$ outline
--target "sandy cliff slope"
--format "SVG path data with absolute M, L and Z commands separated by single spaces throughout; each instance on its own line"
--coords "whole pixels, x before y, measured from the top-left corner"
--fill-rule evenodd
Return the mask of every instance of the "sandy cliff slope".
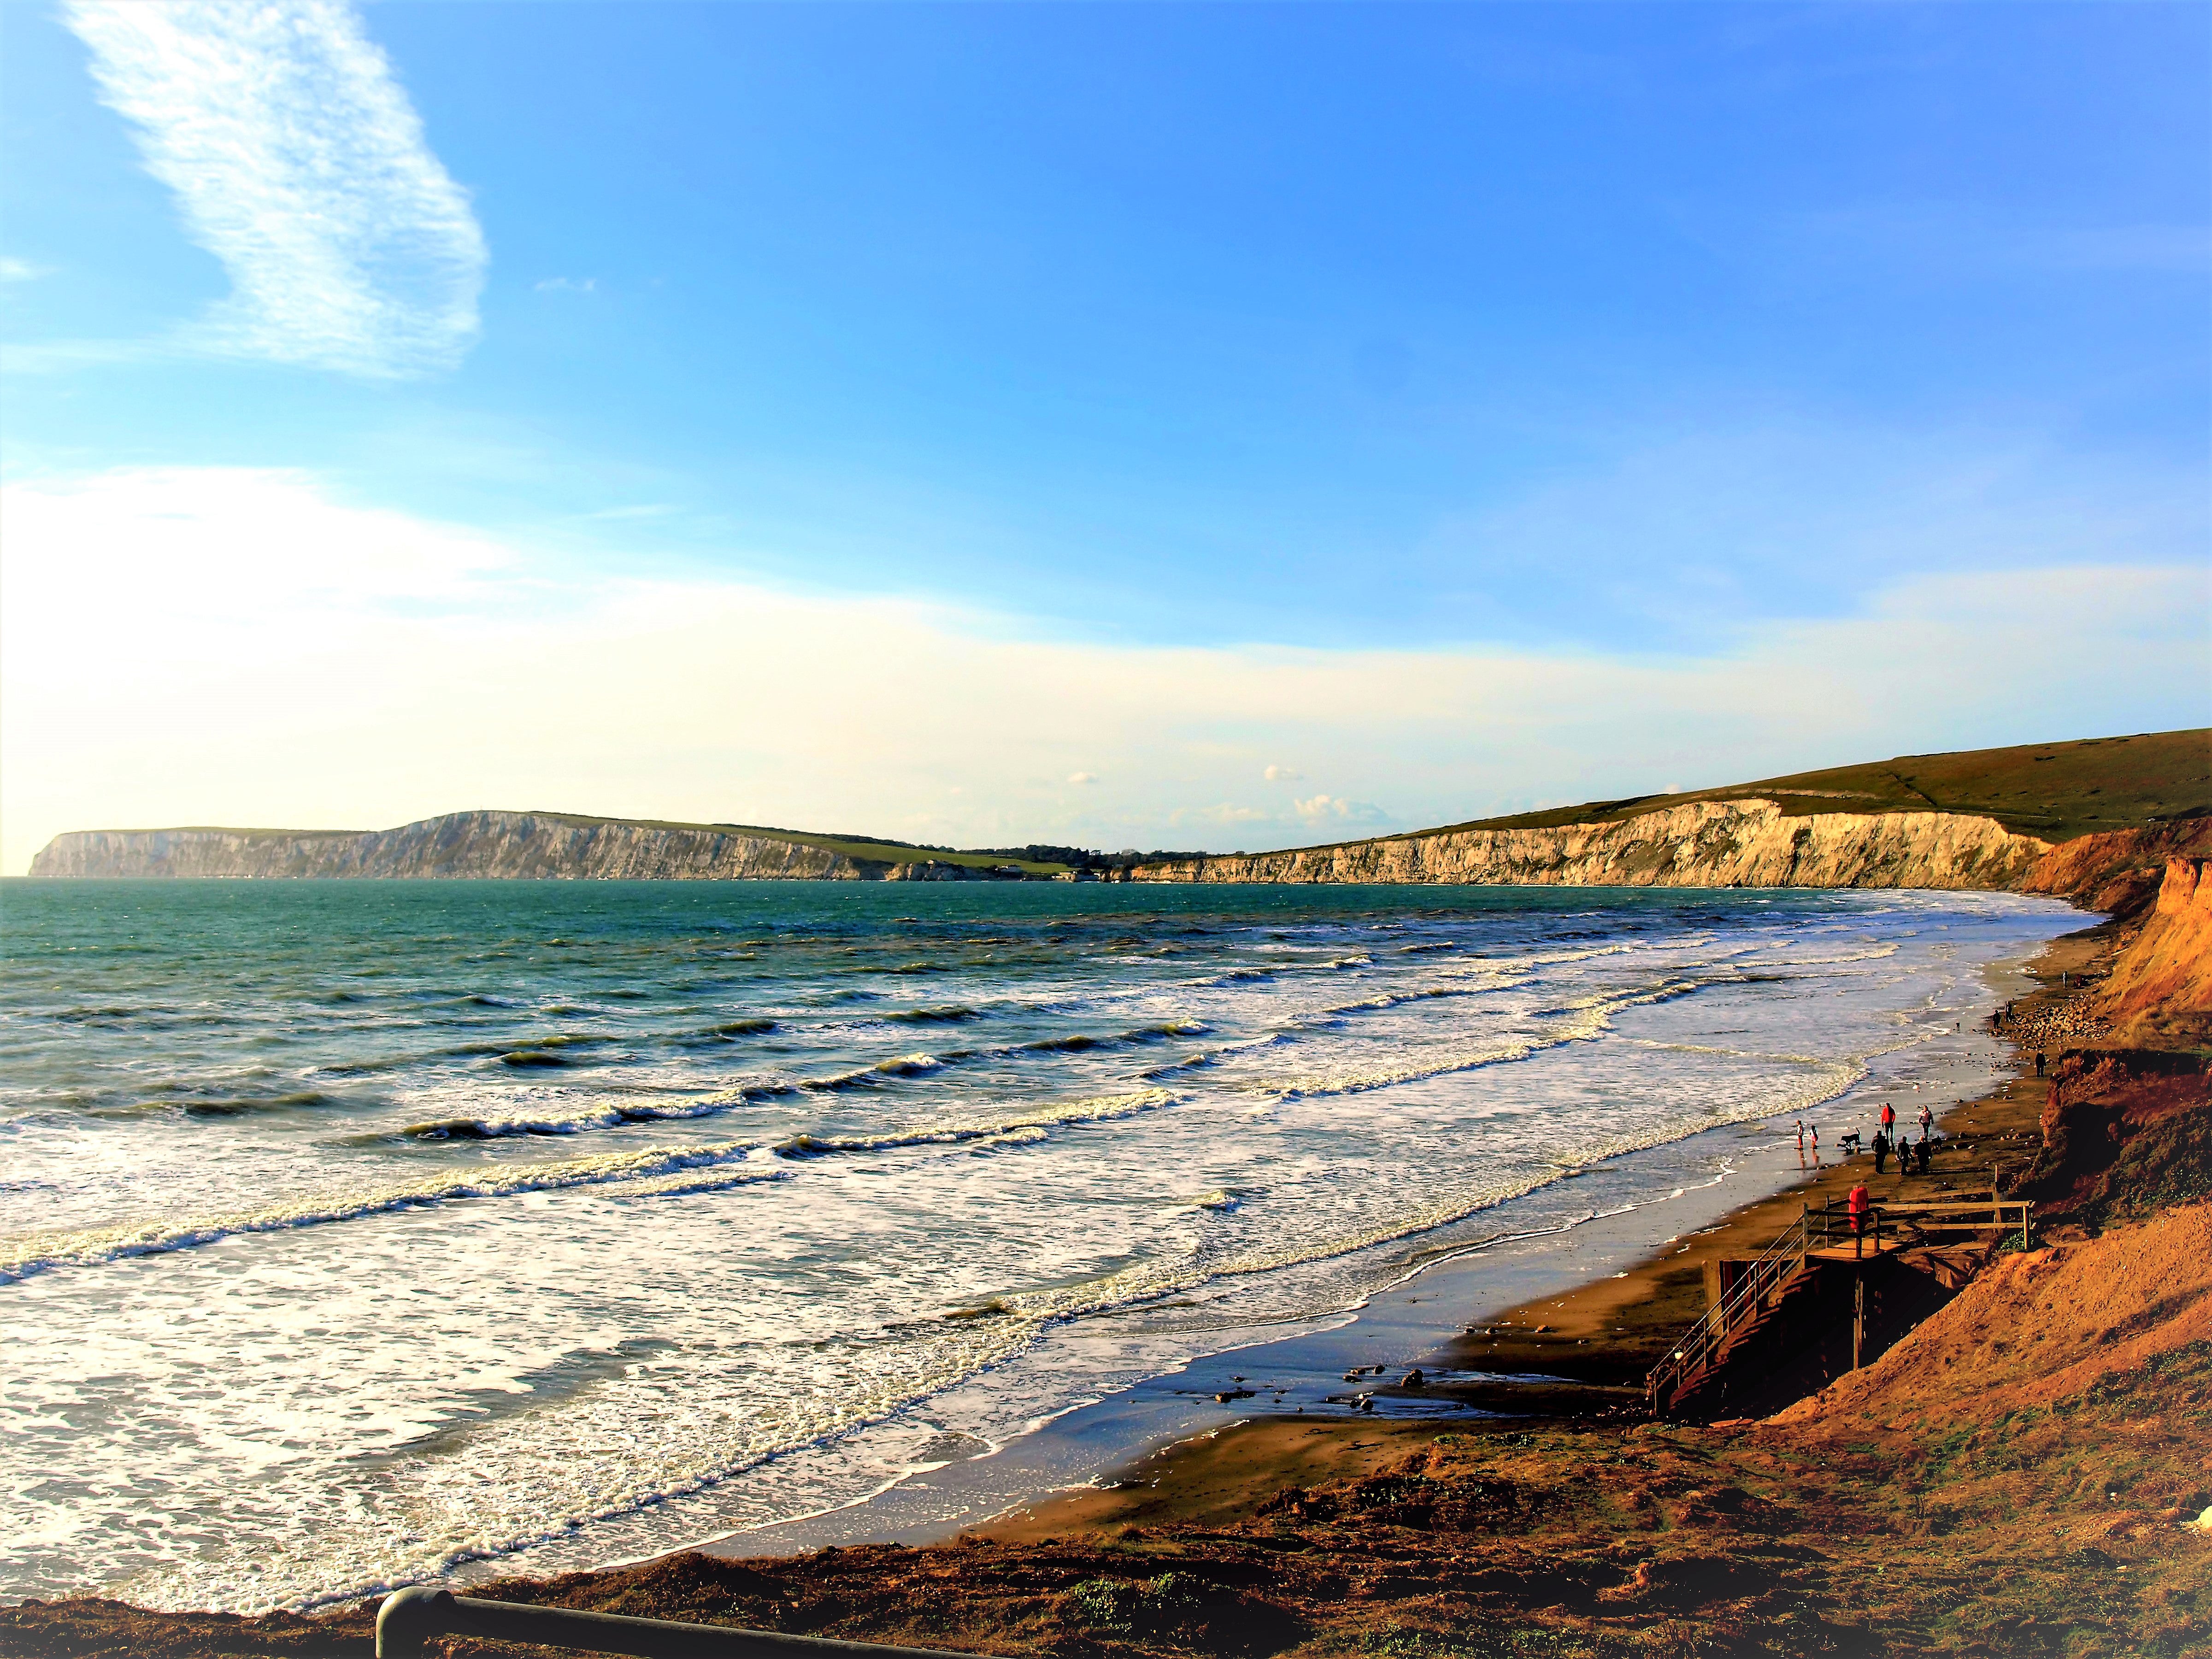
M 1136 866 L 1131 880 L 1295 883 L 1459 883 L 1480 884 L 2012 888 L 2052 848 L 2035 837 L 2011 833 L 1990 818 L 1935 812 L 1829 813 L 1790 817 L 1771 800 L 1698 802 L 1614 822 L 1535 828 L 1450 830 L 1277 854 L 1175 861 Z
M 2072 898 L 2088 908 L 2128 918 L 2148 909 L 2156 897 L 2172 859 L 2212 857 L 2212 817 L 2195 815 L 2121 830 L 2084 834 L 2057 844 L 2034 865 L 2019 884 L 2020 890 Z
M 2176 858 L 2169 861 L 2154 907 L 2137 938 L 2116 962 L 2098 1002 L 2098 1014 L 2137 1042 L 2162 1038 L 2201 1040 L 2212 1034 L 2212 864 L 2200 859 Z
M 1999 1258 L 1916 1332 L 1876 1361 L 1769 1419 L 1780 1425 L 1827 1426 L 1839 1432 L 1864 1433 L 1871 1422 L 1938 1430 L 1954 1423 L 1987 1423 L 2012 1412 L 2077 1399 L 2106 1377 L 2140 1371 L 2171 1352 L 2212 1341 L 2212 1206 L 2197 1205 L 2166 1212 L 2148 1222 L 2087 1239 Z

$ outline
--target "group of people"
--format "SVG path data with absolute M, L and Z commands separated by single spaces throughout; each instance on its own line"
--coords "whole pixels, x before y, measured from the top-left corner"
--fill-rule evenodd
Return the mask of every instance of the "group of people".
M 1929 1173 L 1931 1152 L 1932 1109 L 1923 1102 L 1918 1115 L 1920 1134 L 1917 1143 L 1899 1126 L 1894 1106 L 1885 1103 L 1881 1110 L 1880 1123 L 1870 1146 L 1877 1174 L 1887 1173 L 1890 1157 L 1896 1156 L 1899 1176 Z M 1807 1149 L 1808 1138 L 1812 1156 L 1818 1161 L 1820 1145 L 1818 1127 L 1799 1120 L 1796 1126 L 1801 1158 Z M 1855 1155 L 1860 1150 L 1857 1133 L 1849 1131 L 1841 1137 L 1840 1146 L 1846 1158 Z
M 1934 1114 L 1924 1101 L 1918 1114 L 1920 1137 L 1917 1144 L 1899 1129 L 1894 1107 L 1886 1102 L 1881 1108 L 1880 1126 L 1872 1142 L 1877 1175 L 1886 1172 L 1888 1158 L 1893 1151 L 1898 1159 L 1899 1175 L 1928 1174 L 1930 1153 L 1930 1134 Z
M 1928 1175 L 1931 1153 L 1932 1109 L 1923 1102 L 1917 1116 L 1921 1133 L 1917 1142 L 1898 1123 L 1894 1107 L 1885 1102 L 1881 1111 L 1879 1126 L 1871 1145 L 1877 1175 L 1886 1173 L 1890 1155 L 1895 1153 L 1899 1176 Z M 1863 1179 L 1851 1187 L 1848 1200 L 1851 1230 L 1855 1236 L 1863 1234 L 1873 1201 L 1868 1186 Z M 1847 1137 L 1855 1147 L 1856 1136 Z
M 1876 1131 L 1872 1145 L 1877 1174 L 1886 1173 L 1888 1158 L 1893 1151 L 1897 1158 L 1899 1175 L 1927 1174 L 1929 1167 L 1930 1143 L 1925 1133 L 1917 1143 L 1901 1134 L 1893 1141 L 1887 1129 Z

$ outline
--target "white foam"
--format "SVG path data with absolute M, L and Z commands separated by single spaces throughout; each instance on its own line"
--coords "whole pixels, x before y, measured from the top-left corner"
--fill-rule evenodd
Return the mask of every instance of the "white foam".
M 161 1218 L 98 1229 L 0 1240 L 0 1283 L 15 1282 L 38 1272 L 66 1266 L 83 1267 L 191 1248 L 234 1237 L 304 1228 L 460 1200 L 506 1197 L 580 1186 L 630 1182 L 633 1194 L 700 1192 L 777 1179 L 777 1171 L 727 1168 L 749 1158 L 755 1149 L 741 1142 L 691 1149 L 662 1148 L 482 1170 L 464 1177 L 443 1176 L 362 1189 L 322 1193 L 264 1209 L 179 1218 Z
M 1177 1097 L 1165 1090 L 1150 1089 L 1078 1102 L 1025 1115 L 985 1121 L 945 1123 L 878 1135 L 840 1137 L 801 1133 L 774 1145 L 773 1152 L 787 1158 L 808 1158 L 832 1152 L 865 1152 L 1000 1139 L 1022 1132 L 1116 1121 L 1174 1103 Z
M 1376 1288 L 1483 1233 L 1485 1211 L 1512 1203 L 1505 1233 L 1594 1208 L 1610 1157 L 1727 1121 L 1806 1109 L 1901 1072 L 1899 1051 L 1940 1048 L 1975 996 L 1972 960 L 2029 935 L 2030 902 L 1905 894 L 1752 901 L 1658 894 L 1591 912 L 1698 917 L 1571 950 L 1539 942 L 1561 922 L 1550 895 L 1528 912 L 1422 920 L 1466 952 L 1395 951 L 1390 929 L 1315 921 L 1255 979 L 1274 922 L 1181 939 L 1173 957 L 962 968 L 936 981 L 945 1001 L 988 1008 L 996 1047 L 893 1056 L 882 1023 L 822 1016 L 841 978 L 730 997 L 686 990 L 685 1030 L 732 1011 L 776 1016 L 775 1033 L 733 1074 L 729 1050 L 605 1044 L 547 1085 L 466 1058 L 396 1074 L 395 1095 L 499 1132 L 487 1141 L 360 1142 L 348 1130 L 396 1121 L 390 1098 L 277 1123 L 153 1112 L 106 1122 L 56 1109 L 9 1139 L 11 1382 L 0 1455 L 0 1590 L 105 1589 L 152 1606 L 304 1607 L 450 1575 L 578 1567 L 858 1500 L 913 1463 L 926 1419 L 997 1445 L 1035 1420 L 1200 1352 L 1256 1340 L 1287 1320 L 1340 1319 Z M 571 1121 L 626 1146 L 592 1158 L 533 1160 L 525 1136 Z M 1999 920 L 1950 966 L 1905 931 L 1976 915 Z M 589 986 L 558 993 L 620 1024 L 626 1009 Z M 607 969 L 640 984 L 654 959 L 626 944 Z M 39 1272 L 153 1251 L 163 1259 L 116 1271 Z M 23 1226 L 68 1201 L 103 1224 Z M 767 890 L 714 897 L 715 905 L 814 902 Z M 1109 1006 L 1118 1030 L 1071 1042 Z M 89 988 L 71 1006 L 123 1006 L 124 997 Z M 743 1139 L 713 1115 L 744 1105 Z M 364 1172 L 334 1189 L 332 1164 Z

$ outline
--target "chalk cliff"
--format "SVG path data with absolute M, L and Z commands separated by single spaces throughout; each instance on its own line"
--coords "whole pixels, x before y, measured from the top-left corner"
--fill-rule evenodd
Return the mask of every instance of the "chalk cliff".
M 708 826 L 667 825 L 526 812 L 485 811 L 451 814 L 384 831 L 307 832 L 200 829 L 75 832 L 58 836 L 35 857 L 29 873 L 37 877 L 390 878 L 640 879 L 990 879 L 994 872 L 917 855 L 912 860 L 860 858 L 807 842 Z
M 1689 803 L 1610 821 L 1567 825 L 1439 830 L 1285 853 L 1154 861 L 1104 873 L 1105 879 L 1160 882 L 1877 887 L 2005 890 L 2048 893 L 2125 916 L 2149 908 L 2170 858 L 2212 854 L 2212 817 L 2075 837 L 2056 847 L 1983 817 L 1931 811 L 1790 814 L 1773 800 L 1739 799 Z M 41 877 L 965 880 L 1091 877 L 1093 873 L 872 842 L 732 827 L 605 819 L 550 813 L 484 811 L 447 815 L 386 830 L 362 832 L 191 829 L 76 832 L 57 836 L 33 860 L 30 874 Z
M 2045 841 L 2009 832 L 1991 818 L 1929 811 L 1789 816 L 1772 800 L 1738 799 L 1689 804 L 1618 821 L 1543 828 L 1449 830 L 1268 854 L 1171 861 L 1133 866 L 1128 880 L 1183 882 L 1335 883 L 2003 889 L 2017 885 L 2051 848 Z

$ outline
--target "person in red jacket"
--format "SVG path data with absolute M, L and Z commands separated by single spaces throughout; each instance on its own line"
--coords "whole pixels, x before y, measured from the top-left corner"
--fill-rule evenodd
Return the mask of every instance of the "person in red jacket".
M 1893 1105 L 1885 1102 L 1882 1107 L 1881 1115 L 1881 1127 L 1885 1133 L 1893 1133 L 1895 1121 L 1895 1112 Z
M 1870 1194 L 1863 1180 L 1852 1188 L 1849 1194 L 1849 1207 L 1850 1228 L 1855 1239 L 1862 1237 L 1864 1232 L 1870 1207 Z

